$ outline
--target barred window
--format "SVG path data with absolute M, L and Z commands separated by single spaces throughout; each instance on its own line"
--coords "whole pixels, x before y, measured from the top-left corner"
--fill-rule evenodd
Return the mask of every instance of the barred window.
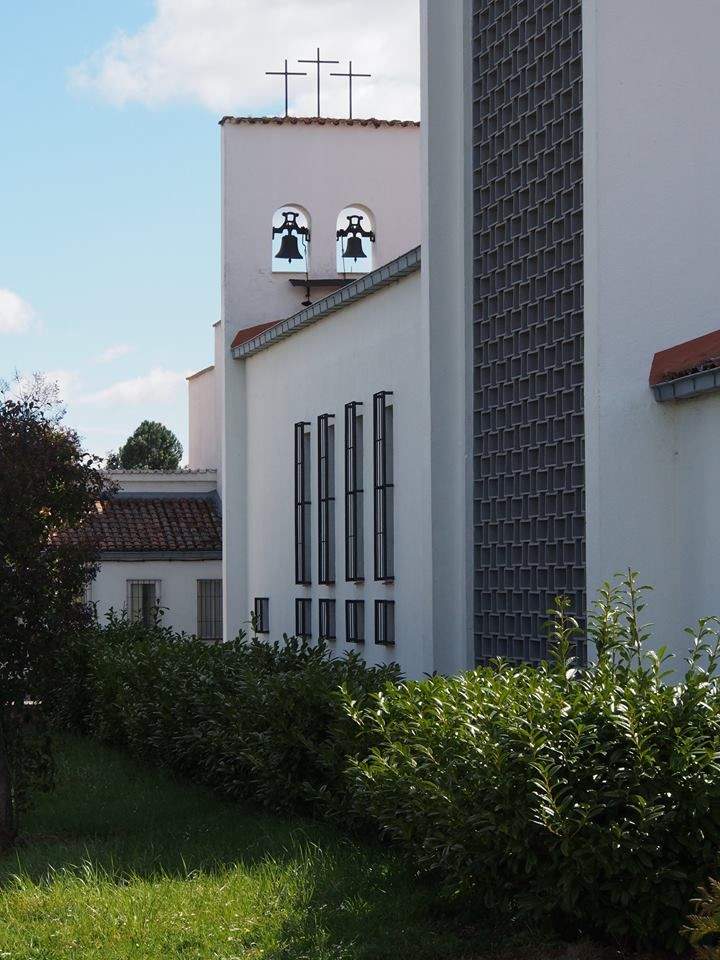
M 380 645 L 394 645 L 395 641 L 395 602 L 388 600 L 375 600 L 375 644 Z
M 365 639 L 365 604 L 363 600 L 346 600 L 345 605 L 346 627 L 346 641 L 349 643 L 364 643 Z
M 270 632 L 269 621 L 269 598 L 255 598 L 254 603 L 254 628 L 257 634 L 267 634 Z
M 310 534 L 311 512 L 310 485 L 310 441 L 309 424 L 304 422 L 295 423 L 294 433 L 295 437 L 295 561 L 296 583 L 306 585 L 311 583 L 311 539 Z
M 335 580 L 335 428 L 331 422 L 335 417 L 329 413 L 318 417 L 318 542 L 319 584 L 333 584 Z
M 223 631 L 222 608 L 222 579 L 197 579 L 197 634 L 200 639 L 213 640 L 222 639 Z
M 345 554 L 346 580 L 351 583 L 364 580 L 364 561 L 363 557 L 364 545 L 363 534 L 364 516 L 363 503 L 364 499 L 363 478 L 363 418 L 361 413 L 362 403 L 353 401 L 345 406 Z
M 297 598 L 295 602 L 295 635 L 298 637 L 308 639 L 312 637 L 312 601 L 308 598 Z
M 332 640 L 336 639 L 336 603 L 335 599 L 321 599 L 319 602 L 319 639 Z
M 393 409 L 387 398 L 392 396 L 392 391 L 383 391 L 374 395 L 373 402 L 374 416 L 373 420 L 374 458 L 374 574 L 376 580 L 388 581 L 394 579 L 394 498 L 393 465 Z
M 155 621 L 156 614 L 159 607 L 161 582 L 157 580 L 127 580 L 127 610 L 129 619 L 131 623 L 139 622 L 146 626 L 152 626 Z

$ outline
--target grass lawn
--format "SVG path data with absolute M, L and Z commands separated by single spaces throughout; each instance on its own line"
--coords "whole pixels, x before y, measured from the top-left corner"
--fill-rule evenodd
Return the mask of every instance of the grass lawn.
M 541 950 L 526 931 L 515 936 L 515 943 L 499 950 L 497 929 L 442 914 L 431 890 L 419 885 L 390 853 L 372 846 L 362 847 L 324 825 L 300 820 L 281 820 L 223 802 L 205 790 L 182 783 L 92 742 L 67 738 L 58 750 L 58 790 L 40 801 L 24 823 L 25 843 L 0 861 L 0 960 L 170 960 L 425 960 L 501 957 L 505 960 L 540 960 L 545 957 L 585 960 L 621 956 L 584 947 Z

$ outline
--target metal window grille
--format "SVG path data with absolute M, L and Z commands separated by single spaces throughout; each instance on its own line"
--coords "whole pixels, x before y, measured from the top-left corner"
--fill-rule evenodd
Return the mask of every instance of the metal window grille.
M 160 598 L 160 581 L 154 580 L 127 580 L 127 610 L 130 622 L 135 623 L 139 622 L 146 626 L 152 626 L 155 620 Z
M 295 448 L 295 561 L 296 583 L 306 585 L 311 583 L 311 542 L 310 533 L 311 511 L 310 486 L 310 446 L 309 423 L 299 422 L 294 426 Z
M 295 601 L 295 636 L 308 639 L 312 637 L 312 601 L 308 598 L 297 598 Z
M 336 603 L 335 599 L 321 599 L 319 602 L 319 635 L 320 639 L 331 640 L 336 639 Z
M 318 417 L 318 544 L 319 584 L 333 584 L 335 580 L 335 430 L 331 421 L 335 419 L 333 414 L 325 414 Z
M 222 605 L 222 579 L 197 579 L 197 634 L 200 639 L 213 640 L 221 639 L 223 634 Z
M 346 600 L 345 605 L 346 627 L 346 641 L 349 643 L 364 643 L 365 639 L 365 604 L 363 600 Z
M 345 556 L 346 582 L 356 582 L 364 580 L 364 541 L 363 537 L 364 515 L 363 456 L 363 418 L 360 410 L 362 403 L 352 402 L 345 405 Z
M 375 600 L 375 645 L 381 645 L 390 646 L 395 644 L 395 602 L 388 600 Z
M 373 396 L 374 495 L 374 570 L 375 580 L 387 581 L 394 579 L 394 493 L 393 470 L 393 411 L 386 398 L 392 396 L 392 391 L 382 391 Z
M 270 630 L 269 623 L 269 598 L 255 598 L 254 603 L 254 628 L 257 634 L 269 634 Z

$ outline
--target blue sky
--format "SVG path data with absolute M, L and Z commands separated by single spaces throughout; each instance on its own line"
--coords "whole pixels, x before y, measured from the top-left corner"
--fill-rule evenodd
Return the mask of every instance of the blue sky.
M 143 418 L 159 419 L 172 428 L 186 446 L 186 374 L 211 362 L 211 325 L 219 317 L 219 117 L 224 113 L 278 113 L 273 84 L 264 74 L 285 56 L 312 56 L 318 42 L 340 57 L 359 56 L 385 85 L 381 96 L 376 84 L 358 99 L 364 113 L 416 115 L 417 57 L 415 0 L 396 0 L 386 30 L 373 28 L 347 38 L 347 0 L 275 0 L 272 20 L 261 0 L 26 0 L 2 5 L 0 31 L 0 378 L 42 371 L 59 381 L 71 424 L 79 430 L 89 450 L 101 454 L 117 447 Z M 294 113 L 310 110 L 312 89 L 303 88 L 293 105 Z M 279 42 L 272 24 L 282 20 L 293 43 Z M 407 49 L 388 69 L 389 53 L 400 38 Z M 342 110 L 342 99 L 329 97 L 327 114 Z M 384 0 L 370 0 L 379 10 Z

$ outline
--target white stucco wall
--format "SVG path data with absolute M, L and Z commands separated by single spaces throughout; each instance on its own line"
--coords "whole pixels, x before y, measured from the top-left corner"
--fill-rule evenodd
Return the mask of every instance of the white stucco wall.
M 428 345 L 428 375 L 431 405 L 430 446 L 433 496 L 432 515 L 435 669 L 449 674 L 472 666 L 472 534 L 471 383 L 472 336 L 471 315 L 472 290 L 471 103 L 466 91 L 471 90 L 468 0 L 422 0 L 421 7 L 422 63 L 422 169 L 423 173 L 422 310 L 424 332 Z
M 714 490 L 720 466 L 720 400 L 717 396 L 679 403 L 656 404 L 647 383 L 653 353 L 719 327 L 717 276 L 720 253 L 720 191 L 717 186 L 720 145 L 720 80 L 716 38 L 720 29 L 720 5 L 714 0 L 695 0 L 691 7 L 665 0 L 586 0 L 584 7 L 585 105 L 585 276 L 588 588 L 631 565 L 655 588 L 647 613 L 656 624 L 657 641 L 684 650 L 683 628 L 699 616 L 720 613 L 720 508 Z
M 189 441 L 188 458 L 188 466 L 192 469 L 218 469 L 220 465 L 219 446 L 219 427 L 217 405 L 217 380 L 215 367 L 211 366 L 195 374 L 188 378 Z
M 300 310 L 306 290 L 290 286 L 288 274 L 272 274 L 270 261 L 272 216 L 281 205 L 295 203 L 308 210 L 311 220 L 312 240 L 310 274 L 317 278 L 337 278 L 335 253 L 337 215 L 348 205 L 361 204 L 373 212 L 377 237 L 374 261 L 380 265 L 412 249 L 420 240 L 420 144 L 418 127 L 363 126 L 359 124 L 226 124 L 221 127 L 222 197 L 222 284 L 221 329 L 217 344 L 215 365 L 221 386 L 221 478 L 219 484 L 223 502 L 224 578 L 233 587 L 225 591 L 225 619 L 232 631 L 247 619 L 248 573 L 245 554 L 248 478 L 244 365 L 230 359 L 230 346 L 238 329 L 285 318 Z M 269 401 L 284 387 L 285 370 L 267 388 Z M 314 290 L 313 299 L 320 299 L 325 291 Z
M 246 620 L 255 596 L 269 597 L 272 640 L 295 631 L 295 597 L 312 597 L 314 636 L 318 628 L 318 598 L 333 597 L 337 600 L 337 653 L 359 647 L 345 643 L 344 599 L 365 599 L 366 641 L 360 652 L 370 663 L 398 660 L 412 677 L 433 669 L 432 628 L 432 574 L 430 528 L 429 415 L 425 347 L 421 333 L 419 274 L 415 274 L 299 332 L 245 361 L 232 361 L 244 369 L 246 381 L 247 466 L 247 590 L 243 607 Z M 395 513 L 395 584 L 389 585 L 373 581 L 372 438 L 372 396 L 379 390 L 393 390 Z M 352 401 L 363 401 L 364 435 L 364 541 L 366 582 L 362 585 L 344 583 L 344 405 Z M 335 414 L 336 586 L 317 586 L 317 415 Z M 294 423 L 301 421 L 311 422 L 312 565 L 314 586 L 307 588 L 295 584 L 294 553 Z M 395 599 L 397 644 L 392 649 L 374 645 L 374 599 Z
M 127 580 L 160 580 L 160 604 L 164 609 L 163 622 L 177 631 L 193 634 L 197 633 L 197 579 L 222 579 L 222 565 L 221 560 L 179 561 L 155 560 L 129 562 L 103 561 L 96 578 L 91 587 L 90 599 L 96 606 L 98 617 L 102 621 L 111 607 L 118 611 L 126 608 Z
M 152 470 L 107 470 L 107 476 L 118 486 L 118 492 L 148 495 L 179 495 L 215 492 L 217 485 L 217 471 L 209 469 L 198 470 L 158 471 Z

